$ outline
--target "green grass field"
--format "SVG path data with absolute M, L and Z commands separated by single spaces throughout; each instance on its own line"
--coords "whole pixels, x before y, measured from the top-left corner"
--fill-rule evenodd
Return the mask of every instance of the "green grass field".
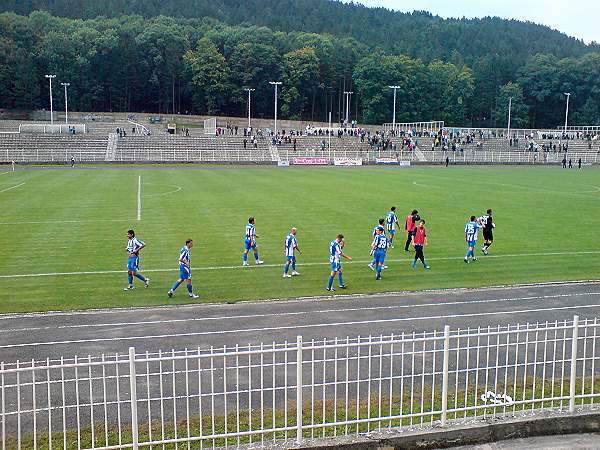
M 348 293 L 480 286 L 555 280 L 594 279 L 599 278 L 600 169 L 564 170 L 554 167 L 470 167 L 401 169 L 389 167 L 337 168 L 231 168 L 227 167 L 149 168 L 31 169 L 0 174 L 0 312 L 139 306 L 189 302 L 183 285 L 171 301 L 165 294 L 177 275 L 178 251 L 187 237 L 195 239 L 192 257 L 194 287 L 203 302 L 307 296 L 326 294 L 329 242 L 340 232 L 346 236 L 346 252 L 355 259 L 344 264 Z M 388 266 L 381 281 L 374 281 L 374 273 L 366 267 L 373 225 L 395 204 L 402 220 L 415 207 L 428 222 L 429 244 L 425 253 L 432 267 L 431 271 L 410 268 L 411 255 L 403 251 L 404 233 L 398 235 L 396 247 L 388 252 Z M 482 215 L 487 207 L 493 208 L 496 230 L 491 255 L 467 266 L 462 262 L 465 250 L 463 227 L 470 214 Z M 122 292 L 127 282 L 125 245 L 127 228 L 134 228 L 147 245 L 141 255 L 142 271 L 151 278 L 151 288 Z M 244 225 L 249 215 L 255 215 L 259 246 L 265 266 L 240 268 Z M 291 226 L 296 226 L 302 255 L 298 257 L 299 278 L 282 279 L 283 239 Z M 141 220 L 137 220 L 139 175 L 141 179 Z

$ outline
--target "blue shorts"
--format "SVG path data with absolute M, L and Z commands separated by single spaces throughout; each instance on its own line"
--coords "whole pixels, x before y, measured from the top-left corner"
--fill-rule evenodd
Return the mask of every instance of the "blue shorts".
M 296 261 L 296 257 L 294 256 L 287 256 L 287 261 L 291 262 L 295 262 Z
M 191 279 L 192 278 L 191 273 L 191 268 L 185 265 L 181 264 L 180 263 L 179 270 L 180 274 L 179 278 L 183 280 Z
M 128 258 L 127 265 L 127 269 L 131 271 L 138 271 L 139 269 L 139 256 L 129 256 Z
M 385 260 L 386 252 L 386 251 L 381 249 L 377 249 L 374 253 L 374 260 L 376 264 L 381 263 L 379 264 L 383 264 Z
M 335 272 L 339 271 L 342 269 L 341 262 L 331 262 L 331 270 Z
M 253 241 L 249 239 L 245 239 L 244 246 L 246 250 L 250 250 L 251 249 L 255 250 L 257 247 L 256 241 Z
M 475 240 L 471 241 L 469 241 L 467 242 L 469 247 L 476 247 L 477 243 L 477 241 Z
M 393 236 L 395 233 L 395 229 L 388 229 L 388 233 Z

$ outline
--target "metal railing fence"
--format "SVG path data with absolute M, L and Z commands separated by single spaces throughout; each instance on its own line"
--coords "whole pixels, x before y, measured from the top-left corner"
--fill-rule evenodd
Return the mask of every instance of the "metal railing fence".
M 449 421 L 464 422 L 482 418 L 536 413 L 545 410 L 573 412 L 577 406 L 599 402 L 600 397 L 599 320 L 581 320 L 576 316 L 570 321 L 472 328 L 431 332 L 303 341 L 285 342 L 137 354 L 131 347 L 128 354 L 76 357 L 69 359 L 0 363 L 0 444 L 2 449 L 36 449 L 209 448 L 290 441 L 375 432 L 389 429 L 446 426 Z

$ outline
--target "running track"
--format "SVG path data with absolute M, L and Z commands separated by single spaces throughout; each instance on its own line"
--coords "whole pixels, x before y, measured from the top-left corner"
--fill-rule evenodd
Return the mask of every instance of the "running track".
M 302 335 L 305 341 L 313 338 L 336 337 L 442 330 L 445 323 L 453 329 L 512 323 L 540 322 L 570 319 L 576 314 L 583 318 L 600 317 L 600 280 L 476 289 L 460 289 L 388 294 L 344 296 L 339 290 L 335 296 L 264 302 L 242 302 L 234 304 L 203 304 L 183 306 L 25 314 L 0 315 L 0 361 L 8 362 L 39 360 L 78 356 L 125 353 L 131 345 L 139 352 L 176 349 L 220 347 L 230 345 L 290 340 L 295 341 L 297 335 Z

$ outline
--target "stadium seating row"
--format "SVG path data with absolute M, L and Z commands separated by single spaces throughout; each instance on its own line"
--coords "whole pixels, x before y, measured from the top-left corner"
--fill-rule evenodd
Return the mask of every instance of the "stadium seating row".
M 359 158 L 365 161 L 374 161 L 378 158 L 393 158 L 424 162 L 444 162 L 447 156 L 451 161 L 507 163 L 514 162 L 547 162 L 560 161 L 565 153 L 528 151 L 526 142 L 522 141 L 516 146 L 510 146 L 508 140 L 501 138 L 490 138 L 467 144 L 459 144 L 455 153 L 451 150 L 445 152 L 439 147 L 432 148 L 433 139 L 426 137 L 416 139 L 418 146 L 414 151 L 402 146 L 402 138 L 394 137 L 391 142 L 395 145 L 387 148 L 371 146 L 366 140 L 351 136 L 331 137 L 331 149 L 328 138 L 323 136 L 297 136 L 290 142 L 283 141 L 276 148 L 268 138 L 259 138 L 254 142 L 241 136 L 212 136 L 198 135 L 188 136 L 161 134 L 146 136 L 129 134 L 125 137 L 119 137 L 114 133 L 99 134 L 91 133 L 71 135 L 66 134 L 4 133 L 0 132 L 0 161 L 35 162 L 52 162 L 69 161 L 72 156 L 78 161 L 109 161 L 132 162 L 140 161 L 209 162 L 275 162 L 279 160 L 289 161 L 296 157 Z M 600 150 L 598 141 L 593 141 L 590 149 L 590 142 L 583 140 L 570 140 L 568 156 L 577 159 L 581 157 L 584 162 L 597 162 Z M 114 130 L 113 123 L 108 131 Z

